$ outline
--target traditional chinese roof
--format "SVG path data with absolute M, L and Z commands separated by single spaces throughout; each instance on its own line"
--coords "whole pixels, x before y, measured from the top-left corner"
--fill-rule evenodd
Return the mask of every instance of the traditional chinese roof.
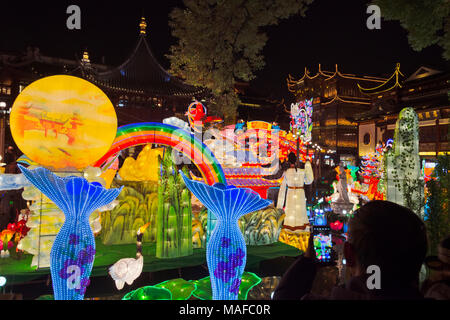
M 323 85 L 327 85 L 328 82 L 339 80 L 350 81 L 367 85 L 373 85 L 377 86 L 384 83 L 387 79 L 378 77 L 366 76 L 359 76 L 352 74 L 348 74 L 340 72 L 337 63 L 335 66 L 335 70 L 334 72 L 322 70 L 321 64 L 319 64 L 318 71 L 315 75 L 311 75 L 308 69 L 305 67 L 304 75 L 300 78 L 296 80 L 290 75 L 288 75 L 287 84 L 288 90 L 296 95 L 300 89 L 305 86 L 305 82 L 316 79 L 322 82 Z M 321 105 L 327 105 L 336 102 L 340 102 L 361 105 L 370 105 L 370 97 L 360 95 L 350 96 L 344 96 L 343 94 L 339 94 L 337 90 L 335 90 L 334 94 L 327 96 L 322 96 L 321 92 L 309 92 L 312 97 L 320 96 L 320 101 Z
M 289 73 L 287 81 L 288 91 L 295 93 L 295 89 L 297 85 L 301 84 L 305 79 L 310 79 L 321 78 L 325 81 L 327 81 L 338 78 L 357 80 L 367 82 L 383 83 L 387 79 L 378 77 L 366 76 L 357 76 L 353 74 L 347 74 L 340 72 L 337 63 L 335 66 L 335 70 L 334 72 L 322 70 L 321 64 L 318 65 L 318 71 L 315 75 L 311 75 L 309 70 L 305 67 L 304 73 L 302 77 L 296 80 Z
M 422 80 L 420 79 L 426 78 L 440 74 L 444 73 L 443 72 L 439 70 L 437 70 L 423 66 L 420 67 L 420 68 L 409 77 L 405 80 L 405 82 L 409 82 L 417 80 Z
M 426 67 L 421 67 L 405 80 L 401 79 L 403 75 L 400 71 L 400 65 L 397 64 L 395 72 L 387 81 L 377 88 L 366 89 L 367 94 L 372 98 L 372 105 L 370 110 L 352 115 L 351 119 L 354 121 L 363 121 L 397 114 L 406 106 L 412 107 L 420 114 L 425 113 L 420 120 L 434 119 L 427 116 L 428 110 L 433 110 L 448 106 L 448 94 L 450 87 L 450 73 L 431 69 Z M 394 94 L 390 91 L 396 89 Z
M 362 93 L 369 95 L 379 94 L 385 92 L 392 90 L 396 88 L 401 88 L 402 86 L 400 83 L 401 80 L 400 77 L 404 77 L 400 70 L 400 63 L 397 63 L 396 68 L 394 72 L 389 78 L 379 85 L 372 87 L 362 87 L 358 82 L 358 87 Z
M 191 97 L 205 92 L 205 89 L 189 85 L 184 83 L 179 79 L 171 75 L 165 70 L 161 66 L 155 58 L 147 40 L 145 29 L 147 25 L 143 17 L 140 23 L 140 34 L 136 46 L 128 58 L 120 65 L 107 71 L 101 72 L 83 65 L 83 71 L 85 78 L 99 86 L 111 90 L 119 91 L 125 93 L 144 94 L 154 96 L 187 96 Z
M 75 75 L 79 69 L 79 61 L 46 56 L 41 54 L 39 48 L 34 48 L 28 47 L 26 53 L 22 54 L 4 53 L 0 53 L 0 68 L 12 70 L 12 72 L 20 77 L 23 81 L 33 81 L 43 77 L 58 74 L 70 74 Z M 96 65 L 92 65 L 96 68 L 106 70 L 106 66 Z

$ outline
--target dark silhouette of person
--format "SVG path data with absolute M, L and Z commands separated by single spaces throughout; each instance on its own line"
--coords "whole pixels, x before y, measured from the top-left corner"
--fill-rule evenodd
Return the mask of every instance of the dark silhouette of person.
M 316 260 L 313 242 L 311 236 L 307 251 L 296 260 L 283 276 L 273 295 L 273 300 L 296 300 L 300 299 L 309 300 L 320 299 L 343 300 L 409 300 L 424 299 L 419 289 L 419 274 L 426 255 L 428 245 L 425 225 L 419 217 L 409 209 L 391 202 L 376 200 L 368 203 L 357 210 L 349 221 L 348 238 L 344 245 L 344 254 L 346 261 L 346 267 L 350 273 L 350 279 L 342 286 L 334 287 L 329 296 L 325 297 L 311 294 L 312 286 L 318 269 L 322 264 Z M 372 266 L 378 266 L 380 273 L 380 286 L 375 288 L 368 284 L 372 276 Z
M 6 151 L 5 154 L 4 161 L 6 164 L 7 165 L 11 163 L 16 161 L 16 156 L 14 151 L 14 147 L 10 146 L 9 146 Z
M 5 154 L 4 161 L 6 164 L 5 169 L 5 173 L 19 173 L 19 170 L 16 164 L 17 156 L 15 152 L 14 147 L 10 146 L 9 146 Z
M 425 262 L 430 271 L 430 275 L 424 282 L 421 289 L 427 299 L 428 298 L 438 300 L 450 300 L 450 234 L 439 244 L 436 256 L 430 256 L 425 259 Z

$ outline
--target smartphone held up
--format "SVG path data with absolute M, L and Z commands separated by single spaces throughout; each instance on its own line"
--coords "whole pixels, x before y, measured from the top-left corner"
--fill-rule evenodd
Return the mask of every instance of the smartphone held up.
M 317 260 L 322 263 L 330 263 L 332 259 L 331 260 L 332 250 L 332 239 L 331 230 L 329 226 L 314 226 L 312 234 L 313 238 L 314 249 L 316 256 Z

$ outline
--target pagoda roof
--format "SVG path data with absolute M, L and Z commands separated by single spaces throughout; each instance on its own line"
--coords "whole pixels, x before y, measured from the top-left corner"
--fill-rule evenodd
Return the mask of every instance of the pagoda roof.
M 125 93 L 153 95 L 158 96 L 193 96 L 206 93 L 206 89 L 185 84 L 183 81 L 171 75 L 165 70 L 162 67 L 155 58 L 146 39 L 146 33 L 141 31 L 137 44 L 129 57 L 120 65 L 104 72 L 100 72 L 83 64 L 83 73 L 86 79 L 106 89 L 120 91 Z
M 306 79 L 310 79 L 310 80 L 314 79 L 319 78 L 324 81 L 328 81 L 339 78 L 344 79 L 349 79 L 354 80 L 361 81 L 365 83 L 375 83 L 379 84 L 384 82 L 386 79 L 384 78 L 368 76 L 359 76 L 352 74 L 348 74 L 340 72 L 337 63 L 335 66 L 335 72 L 323 70 L 321 64 L 318 65 L 318 71 L 315 75 L 311 75 L 306 66 L 302 77 L 298 79 L 294 79 L 289 73 L 287 80 L 287 86 L 289 91 L 295 93 L 296 91 L 296 87 L 302 83 Z
M 400 63 L 397 63 L 394 73 L 387 79 L 382 83 L 374 87 L 366 88 L 362 87 L 359 83 L 357 84 L 360 91 L 365 94 L 368 95 L 373 95 L 378 94 L 392 90 L 396 88 L 402 88 L 402 85 L 400 84 L 401 80 L 400 78 L 405 76 L 401 73 L 400 68 Z
M 425 66 L 421 66 L 420 68 L 404 81 L 406 82 L 410 82 L 418 80 L 421 80 L 425 78 L 433 77 L 437 75 L 439 75 L 443 73 L 442 71 L 433 69 Z
M 392 114 L 398 114 L 406 105 L 416 110 L 431 109 L 438 109 L 444 106 L 448 106 L 448 89 L 449 87 L 448 82 L 440 80 L 450 79 L 450 73 L 431 69 L 425 67 L 421 67 L 407 79 L 400 83 L 395 74 L 382 86 L 376 90 L 378 93 L 387 92 L 395 88 L 399 88 L 397 95 L 382 95 L 380 100 L 373 93 L 372 98 L 373 102 L 370 110 L 352 115 L 351 118 L 354 121 L 362 121 L 379 118 Z M 436 86 L 427 86 L 422 90 L 415 88 L 422 83 L 436 80 Z M 397 68 L 398 75 L 401 75 Z

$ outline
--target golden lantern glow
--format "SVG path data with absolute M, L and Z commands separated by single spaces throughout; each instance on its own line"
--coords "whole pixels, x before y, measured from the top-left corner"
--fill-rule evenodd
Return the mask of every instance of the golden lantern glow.
M 103 91 L 86 80 L 72 76 L 58 75 L 40 79 L 32 83 L 21 92 L 13 104 L 10 119 L 11 132 L 15 142 L 23 153 L 34 162 L 52 169 L 74 168 L 81 169 L 91 165 L 108 151 L 115 137 L 117 129 L 117 117 L 113 105 Z
M 147 24 L 146 21 L 145 17 L 143 17 L 142 16 L 141 21 L 139 25 L 140 29 L 140 34 L 141 34 L 145 35 L 146 33 Z
M 307 251 L 310 232 L 305 232 L 295 233 L 283 228 L 281 231 L 279 238 L 279 241 L 294 247 L 304 252 L 305 252 Z
M 86 64 L 89 64 L 90 62 L 89 54 L 86 50 L 85 52 L 84 50 L 82 59 L 81 61 Z

